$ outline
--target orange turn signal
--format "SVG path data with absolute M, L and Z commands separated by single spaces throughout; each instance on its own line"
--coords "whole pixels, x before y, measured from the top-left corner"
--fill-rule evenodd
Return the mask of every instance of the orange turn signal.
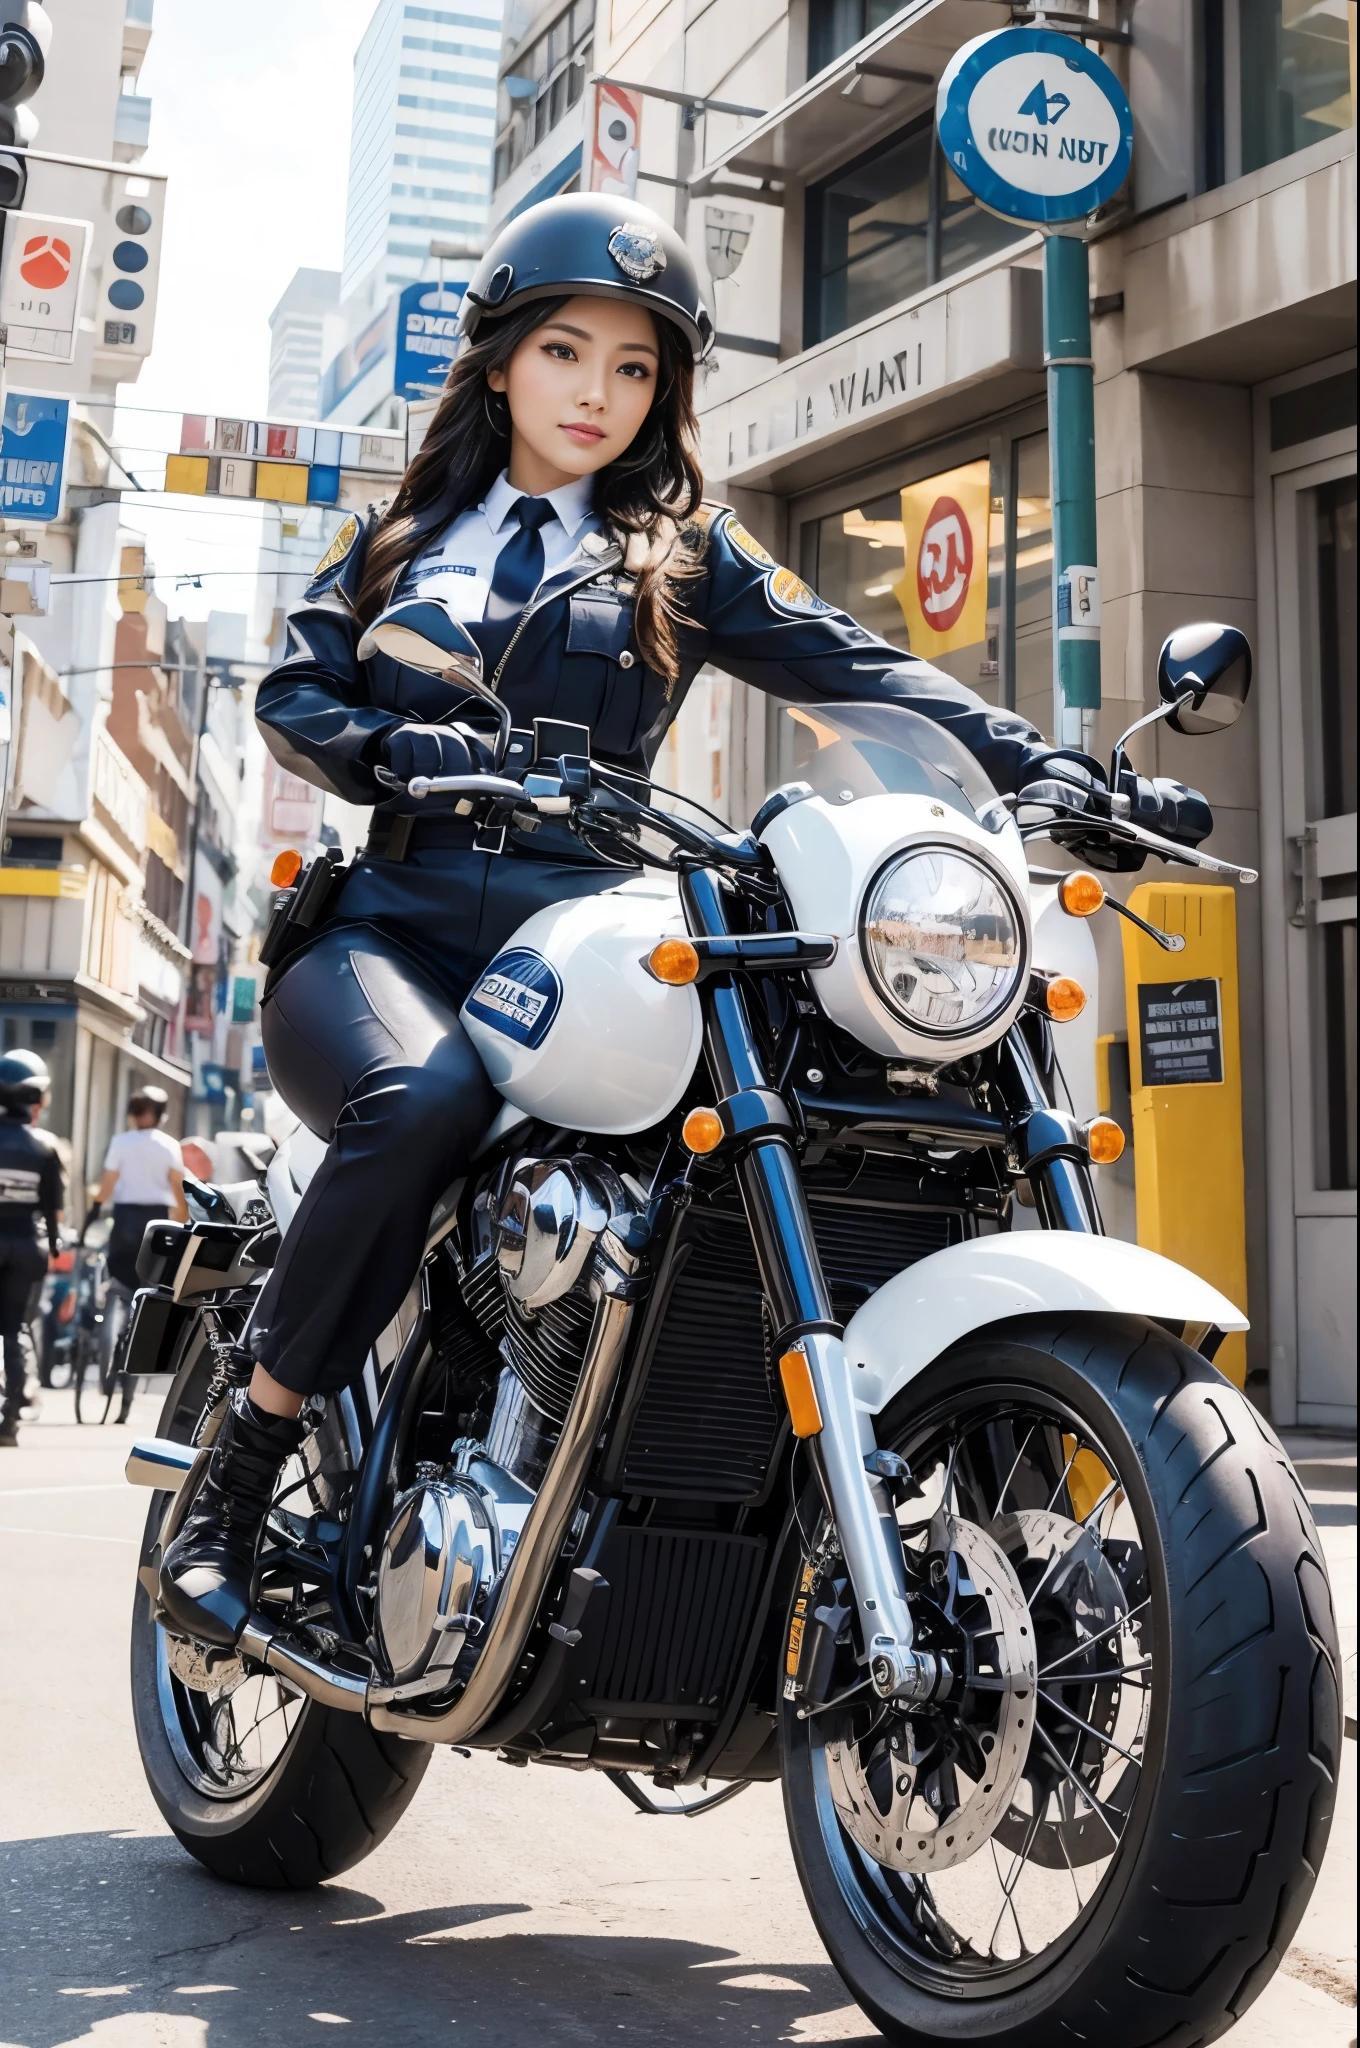
M 781 1355 L 779 1362 L 780 1375 L 789 1411 L 794 1434 L 801 1439 L 819 1434 L 824 1426 L 808 1360 L 803 1350 L 794 1348 Z
M 1081 1014 L 1086 1005 L 1086 994 L 1080 983 L 1069 977 L 1058 977 L 1048 982 L 1046 990 L 1046 1006 L 1049 1017 L 1056 1022 L 1065 1023 L 1073 1020 Z
M 1106 899 L 1104 887 L 1095 875 L 1087 871 L 1078 870 L 1066 875 L 1058 885 L 1058 899 L 1062 909 L 1071 916 L 1084 918 L 1091 916 L 1102 907 Z
M 1115 1120 L 1106 1116 L 1097 1116 L 1086 1126 L 1086 1138 L 1089 1157 L 1094 1165 L 1111 1165 L 1117 1162 L 1124 1152 L 1126 1139 L 1123 1130 Z
M 697 950 L 688 939 L 671 938 L 661 941 L 648 956 L 646 964 L 653 977 L 666 985 L 681 986 L 694 982 L 700 971 L 700 958 Z
M 724 1134 L 723 1124 L 715 1111 L 710 1108 L 696 1108 L 687 1113 L 682 1126 L 682 1139 L 687 1148 L 693 1153 L 701 1155 L 711 1153 L 721 1144 Z
M 270 879 L 272 886 L 280 888 L 290 887 L 296 880 L 304 865 L 302 855 L 295 849 L 287 849 L 277 854 L 271 866 Z

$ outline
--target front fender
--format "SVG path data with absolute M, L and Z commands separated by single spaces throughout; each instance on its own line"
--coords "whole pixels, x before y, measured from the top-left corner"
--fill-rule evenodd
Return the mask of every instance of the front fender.
M 852 1317 L 843 1341 L 858 1405 L 876 1415 L 902 1388 L 953 1345 L 979 1329 L 1020 1316 L 1057 1310 L 1135 1315 L 1233 1332 L 1249 1328 L 1246 1317 L 1213 1287 L 1183 1267 L 1151 1251 L 1115 1238 L 1058 1231 L 989 1234 L 925 1257 L 888 1282 Z

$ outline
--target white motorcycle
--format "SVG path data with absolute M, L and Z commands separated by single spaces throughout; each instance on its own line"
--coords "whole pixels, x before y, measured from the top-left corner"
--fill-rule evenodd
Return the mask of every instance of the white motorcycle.
M 1211 1358 L 1242 1312 L 1187 1269 L 1103 1234 L 1090 1165 L 1117 1155 L 1118 1129 L 1060 1106 L 1052 1021 L 1075 1007 L 1052 937 L 1103 895 L 1091 874 L 1033 891 L 1026 839 L 1100 838 L 1220 871 L 1227 865 L 1154 837 L 1089 788 L 1003 800 L 953 740 L 907 709 L 878 705 L 799 713 L 807 761 L 742 834 L 700 827 L 553 730 L 516 776 L 507 716 L 497 701 L 497 772 L 422 785 L 467 805 L 486 833 L 552 816 L 622 871 L 616 888 L 536 914 L 484 973 L 462 1015 L 504 1103 L 474 1169 L 435 1209 L 419 1287 L 356 1390 L 312 1407 L 313 1432 L 283 1478 L 258 1559 L 253 1619 L 233 1654 L 172 1636 L 157 1613 L 157 1563 L 199 1481 L 259 1285 L 323 1147 L 299 1132 L 249 1211 L 205 1190 L 199 1221 L 149 1232 L 128 1370 L 174 1369 L 160 1437 L 135 1449 L 129 1475 L 153 1487 L 132 1633 L 136 1724 L 151 1789 L 183 1845 L 219 1875 L 266 1886 L 311 1884 L 351 1866 L 396 1824 L 437 1742 L 604 1772 L 645 1812 L 699 1811 L 755 1780 L 782 1777 L 793 1854 L 818 1929 L 848 1988 L 890 2041 L 1132 2044 L 1215 2038 L 1270 1979 L 1310 1896 L 1330 1826 L 1339 1744 L 1338 1651 L 1321 1547 L 1280 1444 Z M 1168 643 L 1162 712 L 1186 731 L 1227 723 L 1245 696 L 1250 659 L 1240 635 L 1216 627 Z M 441 607 L 413 599 L 376 623 L 374 644 L 478 693 L 475 649 Z M 304 936 L 328 878 L 320 865 L 278 901 L 277 930 Z

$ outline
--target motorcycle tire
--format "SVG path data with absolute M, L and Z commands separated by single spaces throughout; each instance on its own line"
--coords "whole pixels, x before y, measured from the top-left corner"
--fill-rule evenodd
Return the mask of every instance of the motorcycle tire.
M 228 1881 L 269 1890 L 307 1889 L 339 1875 L 361 1861 L 391 1832 L 414 1797 L 432 1755 L 432 1747 L 376 1733 L 361 1715 L 338 1711 L 304 1699 L 280 1753 L 260 1781 L 236 1797 L 196 1787 L 180 1763 L 167 1728 L 161 1646 L 147 1588 L 139 1582 L 134 1600 L 131 1645 L 131 1683 L 135 1729 L 144 1770 L 154 1799 L 181 1845 L 214 1875 Z M 197 1324 L 186 1332 L 181 1366 L 167 1399 L 157 1434 L 190 1442 L 206 1396 L 212 1361 Z M 144 1565 L 157 1540 L 168 1496 L 156 1493 L 150 1506 L 141 1556 Z
M 1277 1438 L 1251 1404 L 1198 1353 L 1139 1317 L 1025 1318 L 966 1339 L 912 1383 L 877 1421 L 879 1445 L 897 1448 L 910 1438 L 914 1418 L 977 1400 L 1003 1405 L 1008 1387 L 1044 1390 L 1107 1446 L 1144 1542 L 1151 1668 L 1170 1677 L 1153 1695 L 1139 1777 L 1117 1850 L 1066 1938 L 1016 1965 L 1013 1984 L 930 1971 L 875 1918 L 873 1885 L 887 1898 L 892 1879 L 839 1834 L 815 1718 L 781 1706 L 786 1815 L 799 1876 L 821 1938 L 853 1997 L 898 2048 L 987 2043 L 997 2048 L 1053 2048 L 1058 2041 L 1100 2041 L 1103 2048 L 1182 2048 L 1216 2039 L 1239 2019 L 1274 1974 L 1301 1919 L 1317 1878 L 1333 1815 L 1341 1738 L 1338 1641 L 1321 1546 L 1302 1489 Z

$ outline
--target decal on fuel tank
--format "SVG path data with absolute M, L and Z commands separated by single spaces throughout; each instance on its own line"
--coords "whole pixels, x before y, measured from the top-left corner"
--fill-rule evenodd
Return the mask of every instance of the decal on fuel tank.
M 527 947 L 514 947 L 494 958 L 466 1001 L 467 1010 L 487 1026 L 530 1050 L 542 1044 L 557 1015 L 562 1001 L 562 983 L 555 969 L 540 954 Z

